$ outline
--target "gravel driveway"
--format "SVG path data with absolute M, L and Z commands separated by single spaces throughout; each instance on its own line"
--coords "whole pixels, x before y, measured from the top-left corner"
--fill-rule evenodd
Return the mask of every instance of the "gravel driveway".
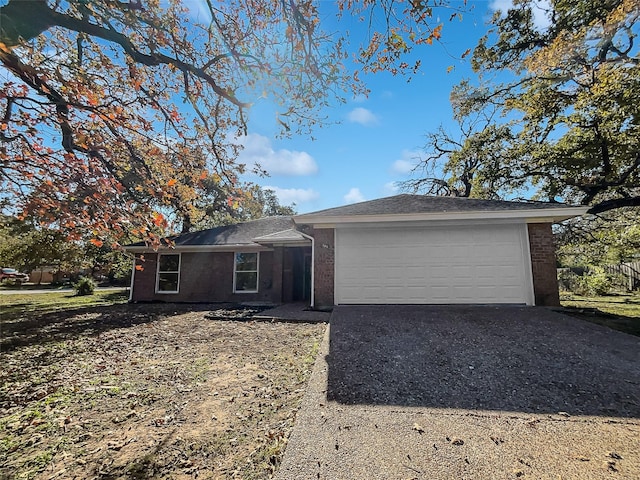
M 278 479 L 478 479 L 523 478 L 561 479 L 640 478 L 640 339 L 541 308 L 524 307 L 416 306 L 336 307 L 279 474 Z

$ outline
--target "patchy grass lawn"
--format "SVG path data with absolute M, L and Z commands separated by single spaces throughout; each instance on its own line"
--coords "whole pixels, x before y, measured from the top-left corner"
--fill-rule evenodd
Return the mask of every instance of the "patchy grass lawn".
M 567 313 L 577 316 L 586 320 L 634 335 L 640 336 L 640 294 L 622 294 L 593 297 L 585 297 L 569 293 L 563 293 L 561 296 L 561 304 L 568 309 Z
M 111 291 L 97 291 L 92 295 L 76 296 L 74 291 L 67 291 L 44 293 L 35 293 L 25 294 L 20 292 L 0 294 L 0 317 L 10 321 L 20 320 L 26 315 L 42 314 L 62 310 L 66 310 L 83 307 L 106 306 L 128 302 L 128 291 L 121 290 Z
M 0 478 L 24 479 L 111 478 L 225 478 L 268 479 L 279 465 L 326 324 L 214 320 L 204 317 L 214 306 L 146 305 L 113 304 L 121 301 L 114 293 L 95 296 L 93 300 L 107 305 L 82 305 L 86 297 L 68 297 L 64 294 L 28 295 L 12 298 L 0 296 L 2 316 L 0 353 Z
M 2 281 L 4 282 L 0 282 L 0 291 L 14 291 L 17 293 L 33 290 L 49 290 L 53 292 L 63 290 L 68 290 L 72 288 L 72 286 L 70 283 L 64 284 L 56 284 L 44 283 L 40 284 L 34 283 L 27 283 L 21 284 L 9 283 L 6 281 Z

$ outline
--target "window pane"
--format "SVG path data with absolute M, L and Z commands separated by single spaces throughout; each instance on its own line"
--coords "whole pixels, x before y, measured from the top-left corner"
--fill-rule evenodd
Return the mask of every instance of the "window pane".
M 257 291 L 257 272 L 236 272 L 236 291 Z
M 178 291 L 178 273 L 160 273 L 158 279 L 158 291 Z
M 166 271 L 177 272 L 179 269 L 179 260 L 180 256 L 176 254 L 172 254 L 168 255 L 164 254 L 160 255 L 159 264 L 159 271 Z
M 258 255 L 257 253 L 236 253 L 236 271 L 258 271 L 258 266 L 257 259 Z

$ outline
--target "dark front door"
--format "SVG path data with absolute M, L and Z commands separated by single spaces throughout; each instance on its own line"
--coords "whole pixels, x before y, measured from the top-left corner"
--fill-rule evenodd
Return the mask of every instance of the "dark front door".
M 310 301 L 311 285 L 311 247 L 293 247 L 293 286 L 293 293 L 292 297 L 293 301 Z

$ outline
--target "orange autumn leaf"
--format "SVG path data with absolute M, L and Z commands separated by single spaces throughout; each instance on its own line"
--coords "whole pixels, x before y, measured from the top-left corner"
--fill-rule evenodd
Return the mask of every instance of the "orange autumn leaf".
M 95 238 L 90 240 L 90 243 L 99 248 L 103 246 L 103 241 L 99 240 L 101 239 L 95 239 Z
M 166 225 L 166 222 L 164 217 L 162 214 L 155 212 L 153 215 L 153 223 L 158 227 Z
M 440 39 L 442 35 L 442 31 L 443 25 L 439 25 L 434 28 L 432 35 L 435 39 L 439 40 Z
M 107 25 L 117 41 L 105 42 L 98 30 L 69 35 L 64 24 L 78 21 L 75 2 L 15 2 L 1 12 L 15 28 L 0 41 L 0 53 L 20 71 L 0 87 L 0 98 L 5 104 L 0 120 L 0 133 L 16 135 L 14 151 L 0 154 L 11 162 L 8 181 L 38 195 L 21 195 L 20 188 L 2 194 L 50 223 L 57 224 L 73 219 L 68 228 L 80 231 L 87 238 L 109 238 L 134 231 L 147 242 L 151 233 L 143 224 L 168 229 L 173 218 L 193 209 L 200 195 L 214 195 L 224 201 L 230 194 L 229 207 L 238 208 L 244 200 L 243 191 L 234 191 L 245 166 L 237 162 L 238 150 L 225 148 L 229 134 L 246 130 L 245 114 L 255 93 L 288 107 L 277 120 L 284 130 L 300 128 L 305 123 L 323 122 L 316 112 L 334 90 L 323 87 L 330 81 L 337 91 L 362 90 L 356 73 L 352 82 L 338 72 L 344 53 L 340 36 L 326 43 L 315 6 L 292 2 L 237 2 L 237 8 L 224 9 L 227 25 L 246 25 L 251 34 L 246 36 L 243 28 L 218 28 L 214 42 L 202 42 L 200 27 L 185 9 L 173 8 L 174 2 L 147 1 L 111 2 L 98 14 L 88 1 L 80 15 L 91 24 L 90 15 L 100 15 L 100 25 Z M 382 45 L 384 31 L 394 31 L 394 46 L 399 53 L 405 51 L 403 22 L 373 33 L 371 59 Z M 48 18 L 47 27 L 59 33 L 34 41 L 39 34 L 24 18 Z M 364 18 L 366 9 L 377 2 L 345 2 L 338 0 L 338 8 Z M 40 50 L 78 53 L 70 62 L 65 55 L 43 56 Z M 51 102 L 62 98 L 55 119 L 51 115 Z M 416 2 L 416 15 L 428 10 L 425 3 Z M 252 52 L 228 57 L 228 44 L 237 52 Z M 322 45 L 324 56 L 318 60 L 313 52 Z M 167 217 L 153 215 L 152 208 L 161 208 Z M 385 52 L 388 64 L 395 60 L 393 52 Z M 239 63 L 240 69 L 227 69 L 228 62 Z M 8 109 L 7 98 L 17 99 Z M 281 15 L 283 7 L 292 15 Z M 377 70 L 386 68 L 383 60 Z M 41 165 L 43 173 L 34 174 Z M 406 21 L 407 29 L 415 22 Z

